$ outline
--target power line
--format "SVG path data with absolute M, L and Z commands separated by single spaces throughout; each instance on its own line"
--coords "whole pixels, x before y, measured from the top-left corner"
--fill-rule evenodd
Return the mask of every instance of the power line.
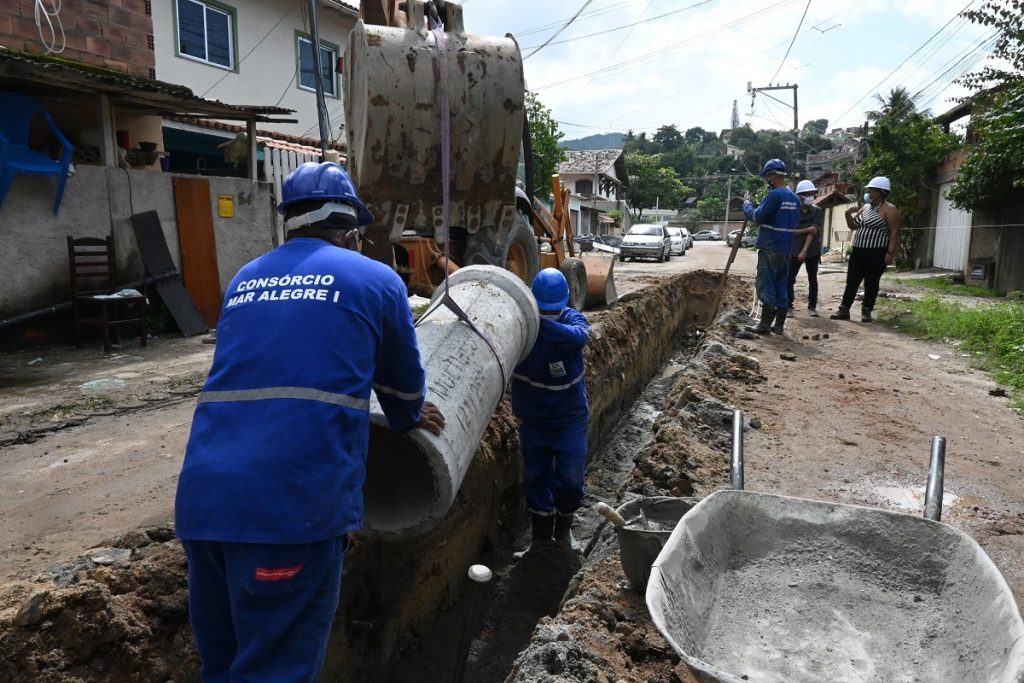
M 593 0 L 586 0 L 579 10 L 543 43 L 523 58 L 523 62 L 538 52 L 546 46 L 556 37 L 570 25 L 574 22 L 578 16 L 591 4 Z
M 692 45 L 697 39 L 709 40 L 718 34 L 736 28 L 752 21 L 761 15 L 770 13 L 785 5 L 793 4 L 798 0 L 782 0 L 775 4 L 756 11 L 737 19 L 696 35 L 684 38 L 668 46 L 663 46 L 651 51 L 609 66 L 601 70 L 597 70 L 539 86 L 533 90 L 538 91 L 547 89 L 583 78 L 600 74 L 604 77 L 614 75 L 615 71 L 621 70 L 625 67 L 639 65 L 650 59 L 662 59 L 667 54 Z
M 630 24 L 625 24 L 600 31 L 580 36 L 575 36 L 559 41 L 547 43 L 551 45 L 559 45 L 590 38 L 622 30 L 627 28 L 631 29 L 638 25 L 651 22 L 689 10 L 715 1 L 713 0 L 701 0 L 700 2 L 650 18 L 637 21 Z M 533 49 L 531 46 L 523 49 Z M 652 4 L 648 1 L 648 7 Z
M 926 47 L 933 40 L 955 21 L 968 9 L 974 4 L 975 0 L 972 0 L 959 11 L 945 24 L 933 34 L 919 47 L 891 71 L 880 81 L 857 100 L 842 114 L 833 120 L 837 121 L 841 120 L 867 97 L 875 91 L 901 68 L 912 58 Z
M 632 5 L 635 0 L 623 0 L 610 5 L 596 8 L 580 15 L 580 20 L 585 20 L 604 15 L 613 12 L 622 7 Z M 567 19 L 559 19 L 561 20 L 519 31 L 513 31 L 512 33 L 519 38 L 537 33 L 542 33 L 558 26 L 563 23 Z
M 769 79 L 769 83 L 774 82 L 779 73 L 784 65 L 786 60 L 799 33 L 810 6 L 812 0 L 808 0 L 808 1 L 796 30 L 783 58 L 777 70 L 771 79 Z
M 278 20 L 258 42 L 241 58 L 235 66 L 238 67 L 259 47 L 294 9 L 294 3 L 293 6 L 287 9 L 283 15 Z M 227 70 L 223 75 L 203 92 L 199 97 L 204 97 L 228 76 L 237 73 L 233 70 Z M 302 0 L 296 0 L 298 3 Z

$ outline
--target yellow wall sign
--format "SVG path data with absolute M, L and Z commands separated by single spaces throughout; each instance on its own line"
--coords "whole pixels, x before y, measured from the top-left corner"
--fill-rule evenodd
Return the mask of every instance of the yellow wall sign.
M 234 198 L 230 195 L 218 195 L 217 206 L 218 204 L 218 216 L 224 218 L 232 218 L 234 215 Z

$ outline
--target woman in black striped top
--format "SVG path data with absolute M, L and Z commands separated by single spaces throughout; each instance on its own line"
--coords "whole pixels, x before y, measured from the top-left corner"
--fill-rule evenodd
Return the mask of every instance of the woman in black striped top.
M 851 206 L 846 213 L 847 224 L 854 233 L 851 256 L 848 265 L 846 286 L 839 310 L 829 317 L 839 320 L 850 320 L 850 310 L 862 281 L 864 285 L 864 296 L 862 306 L 862 322 L 872 322 L 871 314 L 876 301 L 881 277 L 888 265 L 892 264 L 899 244 L 898 237 L 902 222 L 901 216 L 897 208 L 886 200 L 892 188 L 887 177 L 875 177 L 866 186 L 867 197 L 870 201 L 861 207 Z

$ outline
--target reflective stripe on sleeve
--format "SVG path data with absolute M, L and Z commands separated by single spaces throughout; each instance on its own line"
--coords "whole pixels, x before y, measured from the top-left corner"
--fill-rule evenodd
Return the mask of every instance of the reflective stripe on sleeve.
M 266 400 L 277 399 L 292 399 L 316 401 L 362 410 L 369 410 L 369 400 L 343 394 L 335 393 L 304 387 L 269 387 L 265 388 L 219 391 L 205 391 L 200 394 L 198 403 Z
M 582 373 L 568 383 L 559 385 L 548 385 L 538 382 L 533 381 L 525 376 L 518 374 L 513 375 L 514 378 L 524 382 L 533 387 L 553 391 L 564 391 L 574 386 L 584 379 L 585 373 Z
M 769 225 L 766 224 L 762 225 L 759 224 L 759 229 L 765 229 L 774 231 L 778 232 L 789 233 L 793 233 L 802 228 L 782 228 Z
M 379 384 L 373 384 L 372 386 L 375 392 L 379 394 L 384 394 L 396 397 L 402 400 L 409 401 L 415 401 L 423 398 L 425 394 L 424 390 L 414 393 L 404 392 Z

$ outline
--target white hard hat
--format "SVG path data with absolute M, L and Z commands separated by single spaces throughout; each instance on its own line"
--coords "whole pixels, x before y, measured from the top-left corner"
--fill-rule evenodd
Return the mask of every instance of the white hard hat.
M 885 177 L 879 176 L 871 179 L 865 187 L 881 190 L 885 192 L 891 192 L 891 185 L 889 179 Z
M 802 194 L 808 192 L 816 192 L 817 189 L 812 181 L 808 180 L 802 180 L 797 184 L 796 191 L 797 194 Z

